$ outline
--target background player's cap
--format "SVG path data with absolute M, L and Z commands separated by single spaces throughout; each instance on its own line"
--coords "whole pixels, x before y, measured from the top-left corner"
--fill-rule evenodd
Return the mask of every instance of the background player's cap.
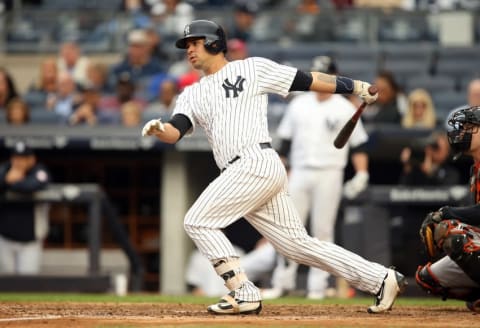
M 313 58 L 312 63 L 311 71 L 314 72 L 319 72 L 329 74 L 336 74 L 338 73 L 336 64 L 332 58 L 328 56 L 318 56 Z
M 16 142 L 11 152 L 12 155 L 21 156 L 26 156 L 33 155 L 34 153 L 33 149 L 28 146 L 25 142 L 21 141 L 17 142 Z

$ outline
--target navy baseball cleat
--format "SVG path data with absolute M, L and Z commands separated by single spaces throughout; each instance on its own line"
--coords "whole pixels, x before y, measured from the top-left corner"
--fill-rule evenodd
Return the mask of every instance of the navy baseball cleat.
M 236 293 L 233 291 L 223 297 L 219 302 L 208 307 L 208 312 L 213 314 L 234 315 L 257 314 L 261 313 L 262 307 L 262 301 L 248 302 L 240 300 L 234 298 Z
M 380 290 L 375 297 L 375 304 L 368 308 L 368 313 L 379 313 L 387 311 L 392 309 L 393 304 L 399 294 L 403 293 L 407 285 L 407 282 L 404 276 L 400 273 L 391 268 L 387 270 L 387 275 L 384 280 L 382 286 Z

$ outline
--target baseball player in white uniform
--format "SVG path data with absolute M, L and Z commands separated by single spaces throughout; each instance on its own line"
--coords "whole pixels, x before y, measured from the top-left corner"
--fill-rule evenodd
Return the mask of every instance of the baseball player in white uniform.
M 376 303 L 368 308 L 369 313 L 388 311 L 405 285 L 405 278 L 398 272 L 367 260 L 330 242 L 321 241 L 308 235 L 287 192 L 287 176 L 286 171 L 276 151 L 271 148 L 267 120 L 267 94 L 274 93 L 285 96 L 291 91 L 316 91 L 334 93 L 355 94 L 368 103 L 375 102 L 377 95 L 370 95 L 368 91 L 369 83 L 344 77 L 329 75 L 316 72 L 303 72 L 292 67 L 281 65 L 265 58 L 254 57 L 230 62 L 225 58 L 226 38 L 223 30 L 217 23 L 198 19 L 185 27 L 184 36 L 175 43 L 178 48 L 185 49 L 188 60 L 194 68 L 202 71 L 205 75 L 200 81 L 186 88 L 179 96 L 171 119 L 165 123 L 157 119 L 147 122 L 142 131 L 143 136 L 153 135 L 165 143 L 175 143 L 199 126 L 204 129 L 221 173 L 202 193 L 186 214 L 184 221 L 185 230 L 197 247 L 210 261 L 230 292 L 217 303 L 208 307 L 208 311 L 215 314 L 257 314 L 262 310 L 261 292 L 248 278 L 242 269 L 237 254 L 222 230 L 242 216 L 265 237 L 269 240 L 279 253 L 299 263 L 319 268 L 346 279 L 351 286 L 376 295 Z
M 334 147 L 333 142 L 336 136 L 355 111 L 353 104 L 343 96 L 329 93 L 317 92 L 307 92 L 299 95 L 291 100 L 277 130 L 277 135 L 281 140 L 280 155 L 283 161 L 290 167 L 289 182 L 289 193 L 304 225 L 310 213 L 310 233 L 319 240 L 333 242 L 335 224 L 343 188 L 347 197 L 352 198 L 367 187 L 369 177 L 368 170 L 368 156 L 364 149 L 368 136 L 360 120 L 349 140 L 349 146 L 339 149 Z M 273 273 L 272 288 L 263 291 L 263 298 L 275 298 L 281 296 L 285 291 L 294 289 L 298 265 L 290 260 L 287 265 L 283 259 L 279 259 Z M 307 281 L 307 297 L 311 299 L 323 299 L 328 285 L 328 272 L 315 268 L 310 268 Z M 311 70 L 329 74 L 337 74 L 336 65 L 329 56 L 314 57 Z M 352 150 L 352 162 L 356 175 L 343 186 L 344 172 L 348 159 L 349 148 Z

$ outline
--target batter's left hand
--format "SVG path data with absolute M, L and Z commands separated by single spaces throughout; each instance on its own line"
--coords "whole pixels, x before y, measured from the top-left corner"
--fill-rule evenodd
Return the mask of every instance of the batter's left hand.
M 344 186 L 343 191 L 344 196 L 348 199 L 352 199 L 356 197 L 359 193 L 363 191 L 367 188 L 369 179 L 369 173 L 364 171 L 358 171 L 352 179 L 346 182 Z
M 152 119 L 145 124 L 142 130 L 142 135 L 143 137 L 153 135 L 157 132 L 164 132 L 165 128 L 163 122 L 159 119 Z
M 369 86 L 370 88 L 371 84 L 367 82 L 359 80 L 354 80 L 354 89 L 353 94 L 359 96 L 362 100 L 368 104 L 372 104 L 373 103 L 377 100 L 378 96 L 378 92 L 372 95 L 369 91 Z

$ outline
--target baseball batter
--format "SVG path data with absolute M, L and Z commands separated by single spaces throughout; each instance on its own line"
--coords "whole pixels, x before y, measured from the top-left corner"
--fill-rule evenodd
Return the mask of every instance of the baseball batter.
M 455 207 L 445 206 L 434 212 L 429 213 L 422 224 L 420 231 L 420 235 L 426 247 L 428 255 L 432 258 L 432 262 L 418 268 L 416 275 L 416 282 L 430 294 L 441 296 L 443 299 L 452 298 L 466 301 L 467 307 L 472 311 L 480 313 L 480 132 L 480 107 L 474 106 L 455 110 L 450 116 L 447 122 L 449 128 L 448 135 L 449 142 L 453 150 L 457 152 L 457 157 L 463 153 L 472 156 L 474 161 L 471 170 L 470 189 L 472 193 L 473 206 Z
M 352 198 L 367 187 L 369 177 L 368 170 L 368 157 L 364 145 L 369 138 L 360 120 L 349 139 L 349 147 L 338 149 L 334 147 L 333 142 L 345 122 L 349 120 L 355 111 L 353 104 L 343 96 L 329 93 L 307 92 L 299 95 L 290 102 L 277 130 L 277 135 L 281 139 L 280 156 L 290 166 L 289 183 L 289 191 L 294 204 L 298 211 L 304 226 L 310 213 L 310 231 L 313 236 L 323 241 L 333 242 L 336 218 L 343 191 L 344 172 L 350 149 L 352 154 L 351 158 L 356 174 L 345 186 L 346 196 Z M 263 290 L 263 298 L 276 298 L 295 287 L 297 264 L 290 260 L 287 267 L 281 258 L 272 274 L 272 289 Z M 314 268 L 310 268 L 307 281 L 307 299 L 323 299 L 328 285 L 328 272 Z M 311 71 L 331 74 L 337 74 L 337 68 L 331 57 L 320 56 L 313 59 Z
M 285 96 L 291 91 L 303 91 L 312 90 L 321 92 L 355 94 L 368 103 L 374 102 L 377 96 L 368 94 L 369 83 L 344 77 L 329 75 L 315 72 L 307 73 L 288 66 L 284 66 L 267 59 L 254 57 L 230 62 L 225 58 L 226 48 L 226 38 L 223 29 L 212 21 L 196 20 L 184 28 L 184 37 L 176 41 L 177 48 L 185 49 L 188 60 L 194 68 L 202 71 L 205 76 L 197 83 L 186 88 L 179 96 L 171 119 L 166 124 L 156 119 L 146 123 L 142 132 L 143 136 L 154 135 L 163 142 L 175 143 L 198 126 L 202 127 L 205 131 L 221 174 L 205 189 L 186 214 L 184 221 L 185 230 L 200 251 L 208 258 L 231 292 L 223 297 L 219 302 L 208 307 L 208 311 L 215 314 L 243 314 L 260 313 L 262 306 L 260 291 L 248 278 L 242 269 L 236 251 L 221 230 L 243 216 L 283 255 L 299 263 L 319 268 L 346 279 L 351 285 L 361 290 L 377 295 L 375 304 L 368 309 L 372 314 L 389 310 L 405 285 L 404 276 L 379 264 L 370 262 L 355 254 L 329 242 L 323 242 L 308 235 L 287 192 L 287 178 L 286 171 L 277 153 L 271 148 L 267 122 L 267 93 L 274 93 Z

